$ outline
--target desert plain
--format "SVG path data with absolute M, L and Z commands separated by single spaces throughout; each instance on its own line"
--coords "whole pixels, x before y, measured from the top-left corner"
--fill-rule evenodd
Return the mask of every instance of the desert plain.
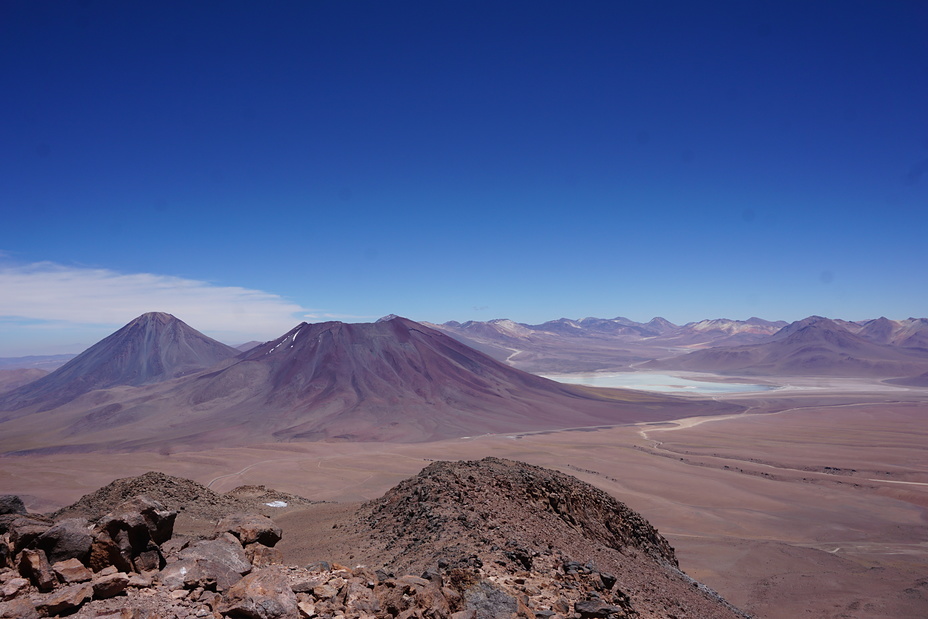
M 928 615 L 928 484 L 928 396 L 927 388 L 888 385 L 872 378 L 768 378 L 769 391 L 712 395 L 712 399 L 745 406 L 743 414 L 518 434 L 495 434 L 419 443 L 300 442 L 182 451 L 4 456 L 0 462 L 0 485 L 5 493 L 20 494 L 30 511 L 45 512 L 55 510 L 116 479 L 155 470 L 197 481 L 222 492 L 244 484 L 259 484 L 324 502 L 309 508 L 267 508 L 285 531 L 281 548 L 287 560 L 302 563 L 318 560 L 352 561 L 332 526 L 357 504 L 377 497 L 433 460 L 472 460 L 496 455 L 568 473 L 603 489 L 646 517 L 675 547 L 681 568 L 740 608 L 758 617 L 919 617 Z

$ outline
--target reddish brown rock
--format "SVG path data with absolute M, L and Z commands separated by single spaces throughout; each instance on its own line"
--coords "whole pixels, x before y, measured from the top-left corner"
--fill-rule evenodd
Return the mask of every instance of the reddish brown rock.
M 166 587 L 170 589 L 192 589 L 197 587 L 222 592 L 226 591 L 241 579 L 241 574 L 231 569 L 225 564 L 205 559 L 191 559 L 179 559 L 169 563 L 158 573 L 158 580 Z
M 283 563 L 282 553 L 278 549 L 268 547 L 260 543 L 254 543 L 248 545 L 245 550 L 246 557 L 254 568 L 260 568 L 267 567 L 274 564 L 279 564 Z
M 60 582 L 67 584 L 72 584 L 90 581 L 94 574 L 85 565 L 75 558 L 72 558 L 67 560 L 54 563 L 52 567 Z
M 129 578 L 127 574 L 122 572 L 117 572 L 104 575 L 99 575 L 93 579 L 92 585 L 94 598 L 99 599 L 103 599 L 113 597 L 123 592 L 129 584 Z
M 5 619 L 39 619 L 40 615 L 35 606 L 30 600 L 23 598 L 18 598 L 4 602 L 0 602 L 0 618 Z
M 93 587 L 88 584 L 74 584 L 62 588 L 48 595 L 36 605 L 38 611 L 47 615 L 56 615 L 73 612 L 81 606 L 93 596 Z
M 281 538 L 281 529 L 268 517 L 258 514 L 237 513 L 223 518 L 218 525 L 219 531 L 226 531 L 237 537 L 243 545 L 255 543 L 260 543 L 268 547 L 273 547 Z
M 128 542 L 128 535 L 120 536 L 117 530 L 117 537 L 121 537 L 122 545 L 118 544 L 106 531 L 99 531 L 95 537 L 91 545 L 88 561 L 88 566 L 95 572 L 114 565 L 118 570 L 132 571 L 133 566 L 131 554 L 131 546 Z
M 0 589 L 0 599 L 7 600 L 15 597 L 24 591 L 28 589 L 30 583 L 28 579 L 24 578 L 13 578 L 4 583 Z
M 44 552 L 40 550 L 27 549 L 22 552 L 19 564 L 19 571 L 21 575 L 28 579 L 41 591 L 51 591 L 58 583 L 57 577 L 48 562 Z
M 301 615 L 297 603 L 297 597 L 290 588 L 285 572 L 278 568 L 271 567 L 256 571 L 246 576 L 226 592 L 219 605 L 218 612 L 231 616 L 252 619 L 300 619 Z

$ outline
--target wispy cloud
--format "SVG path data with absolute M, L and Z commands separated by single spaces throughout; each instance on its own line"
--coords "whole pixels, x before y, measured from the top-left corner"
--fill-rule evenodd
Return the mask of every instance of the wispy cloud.
M 239 337 L 275 337 L 293 327 L 309 310 L 271 293 L 238 287 L 218 286 L 206 282 L 165 275 L 142 273 L 125 274 L 106 269 L 84 268 L 43 262 L 26 265 L 0 266 L 0 318 L 27 322 L 37 325 L 121 325 L 146 312 L 161 311 L 171 313 L 197 329 L 212 334 L 225 334 L 227 340 Z
M 380 316 L 331 313 L 319 310 L 304 310 L 308 313 L 303 314 L 303 320 L 310 322 L 353 320 L 366 320 L 380 318 Z

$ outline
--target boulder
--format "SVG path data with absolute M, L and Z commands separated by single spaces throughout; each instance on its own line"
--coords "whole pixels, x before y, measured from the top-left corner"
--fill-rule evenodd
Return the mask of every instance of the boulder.
M 248 560 L 254 568 L 263 568 L 275 564 L 279 564 L 283 563 L 283 556 L 279 549 L 268 547 L 258 542 L 248 545 L 245 549 L 245 553 Z
M 164 586 L 170 589 L 193 589 L 199 587 L 209 591 L 225 592 L 241 579 L 241 574 L 231 569 L 225 564 L 204 559 L 187 558 L 170 562 L 160 571 L 157 577 Z
M 47 596 L 36 605 L 38 611 L 47 615 L 54 615 L 67 614 L 75 611 L 87 601 L 90 600 L 93 594 L 93 587 L 88 584 L 74 584 L 62 588 Z
M 72 584 L 90 581 L 93 574 L 81 561 L 75 558 L 71 558 L 64 561 L 60 561 L 53 564 L 52 568 L 61 583 Z
M 271 567 L 253 572 L 243 578 L 226 592 L 217 609 L 220 614 L 251 619 L 300 619 L 301 616 L 296 596 L 290 588 L 286 573 L 279 568 Z
M 19 496 L 13 495 L 0 495 L 0 514 L 26 514 L 27 511 L 23 502 Z
M 622 617 L 626 616 L 625 609 L 607 603 L 601 600 L 588 600 L 584 601 L 577 601 L 574 606 L 574 611 L 580 615 L 581 619 L 606 619 L 610 617 L 620 616 Z
M 21 593 L 28 589 L 30 583 L 28 579 L 24 578 L 13 578 L 4 583 L 0 589 L 0 599 L 6 600 L 17 597 Z
M 206 560 L 224 565 L 241 575 L 248 573 L 252 568 L 242 547 L 238 540 L 227 532 L 213 539 L 196 541 L 176 554 L 179 559 L 191 559 Z
M 238 538 L 243 545 L 255 543 L 260 543 L 268 547 L 273 547 L 281 538 L 282 530 L 268 517 L 258 514 L 238 513 L 223 518 L 218 525 L 219 530 L 231 533 Z
M 51 522 L 29 516 L 18 517 L 9 524 L 9 542 L 12 550 L 11 554 L 16 555 L 25 548 L 30 547 L 38 537 L 52 526 Z
M 133 566 L 132 557 L 132 549 L 126 532 L 116 530 L 116 535 L 121 543 L 117 543 L 106 531 L 98 531 L 92 543 L 87 564 L 93 571 L 98 572 L 108 567 L 113 566 L 122 571 L 132 571 Z
M 121 504 L 117 509 L 101 518 L 97 525 L 98 530 L 90 550 L 90 567 L 96 571 L 110 565 L 117 567 L 121 571 L 141 571 L 157 569 L 165 565 L 158 545 L 170 539 L 177 512 L 163 509 L 161 504 L 144 496 L 138 496 Z
M 47 560 L 45 553 L 41 550 L 24 549 L 20 556 L 19 566 L 19 571 L 22 576 L 29 579 L 40 591 L 51 591 L 58 583 L 57 577 Z
M 0 619 L 39 619 L 40 615 L 35 606 L 28 598 L 17 598 L 6 602 L 0 602 Z
M 164 509 L 163 505 L 145 496 L 137 496 L 123 503 L 113 511 L 102 517 L 98 523 L 99 528 L 110 532 L 118 530 L 130 531 L 133 542 L 137 541 L 144 546 L 149 540 L 159 545 L 171 538 L 177 512 Z
M 35 546 L 45 552 L 49 562 L 54 563 L 73 558 L 83 561 L 87 560 L 93 540 L 89 521 L 83 518 L 72 518 L 63 520 L 55 524 L 38 536 L 35 541 Z
M 129 584 L 129 578 L 127 574 L 122 572 L 116 572 L 103 575 L 99 574 L 93 578 L 92 585 L 94 598 L 99 599 L 103 599 L 113 597 L 123 592 Z

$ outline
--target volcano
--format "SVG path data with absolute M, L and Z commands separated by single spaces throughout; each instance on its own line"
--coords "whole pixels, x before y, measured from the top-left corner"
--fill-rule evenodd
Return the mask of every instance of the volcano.
M 562 384 L 511 368 L 442 333 L 404 318 L 397 317 L 374 323 L 350 324 L 338 322 L 302 323 L 284 335 L 198 374 L 165 383 L 97 393 L 50 411 L 2 425 L 11 438 L 20 425 L 42 423 L 44 446 L 88 450 L 103 446 L 108 449 L 197 448 L 209 445 L 238 445 L 273 442 L 330 440 L 415 442 L 494 433 L 515 433 L 652 421 L 741 410 L 734 406 L 632 391 L 604 390 Z
M 198 372 L 240 352 L 206 336 L 170 314 L 153 311 L 142 315 L 49 374 L 4 395 L 0 400 L 0 411 L 14 411 L 26 408 L 44 410 L 55 408 L 91 391 L 123 385 L 136 386 L 154 383 Z

